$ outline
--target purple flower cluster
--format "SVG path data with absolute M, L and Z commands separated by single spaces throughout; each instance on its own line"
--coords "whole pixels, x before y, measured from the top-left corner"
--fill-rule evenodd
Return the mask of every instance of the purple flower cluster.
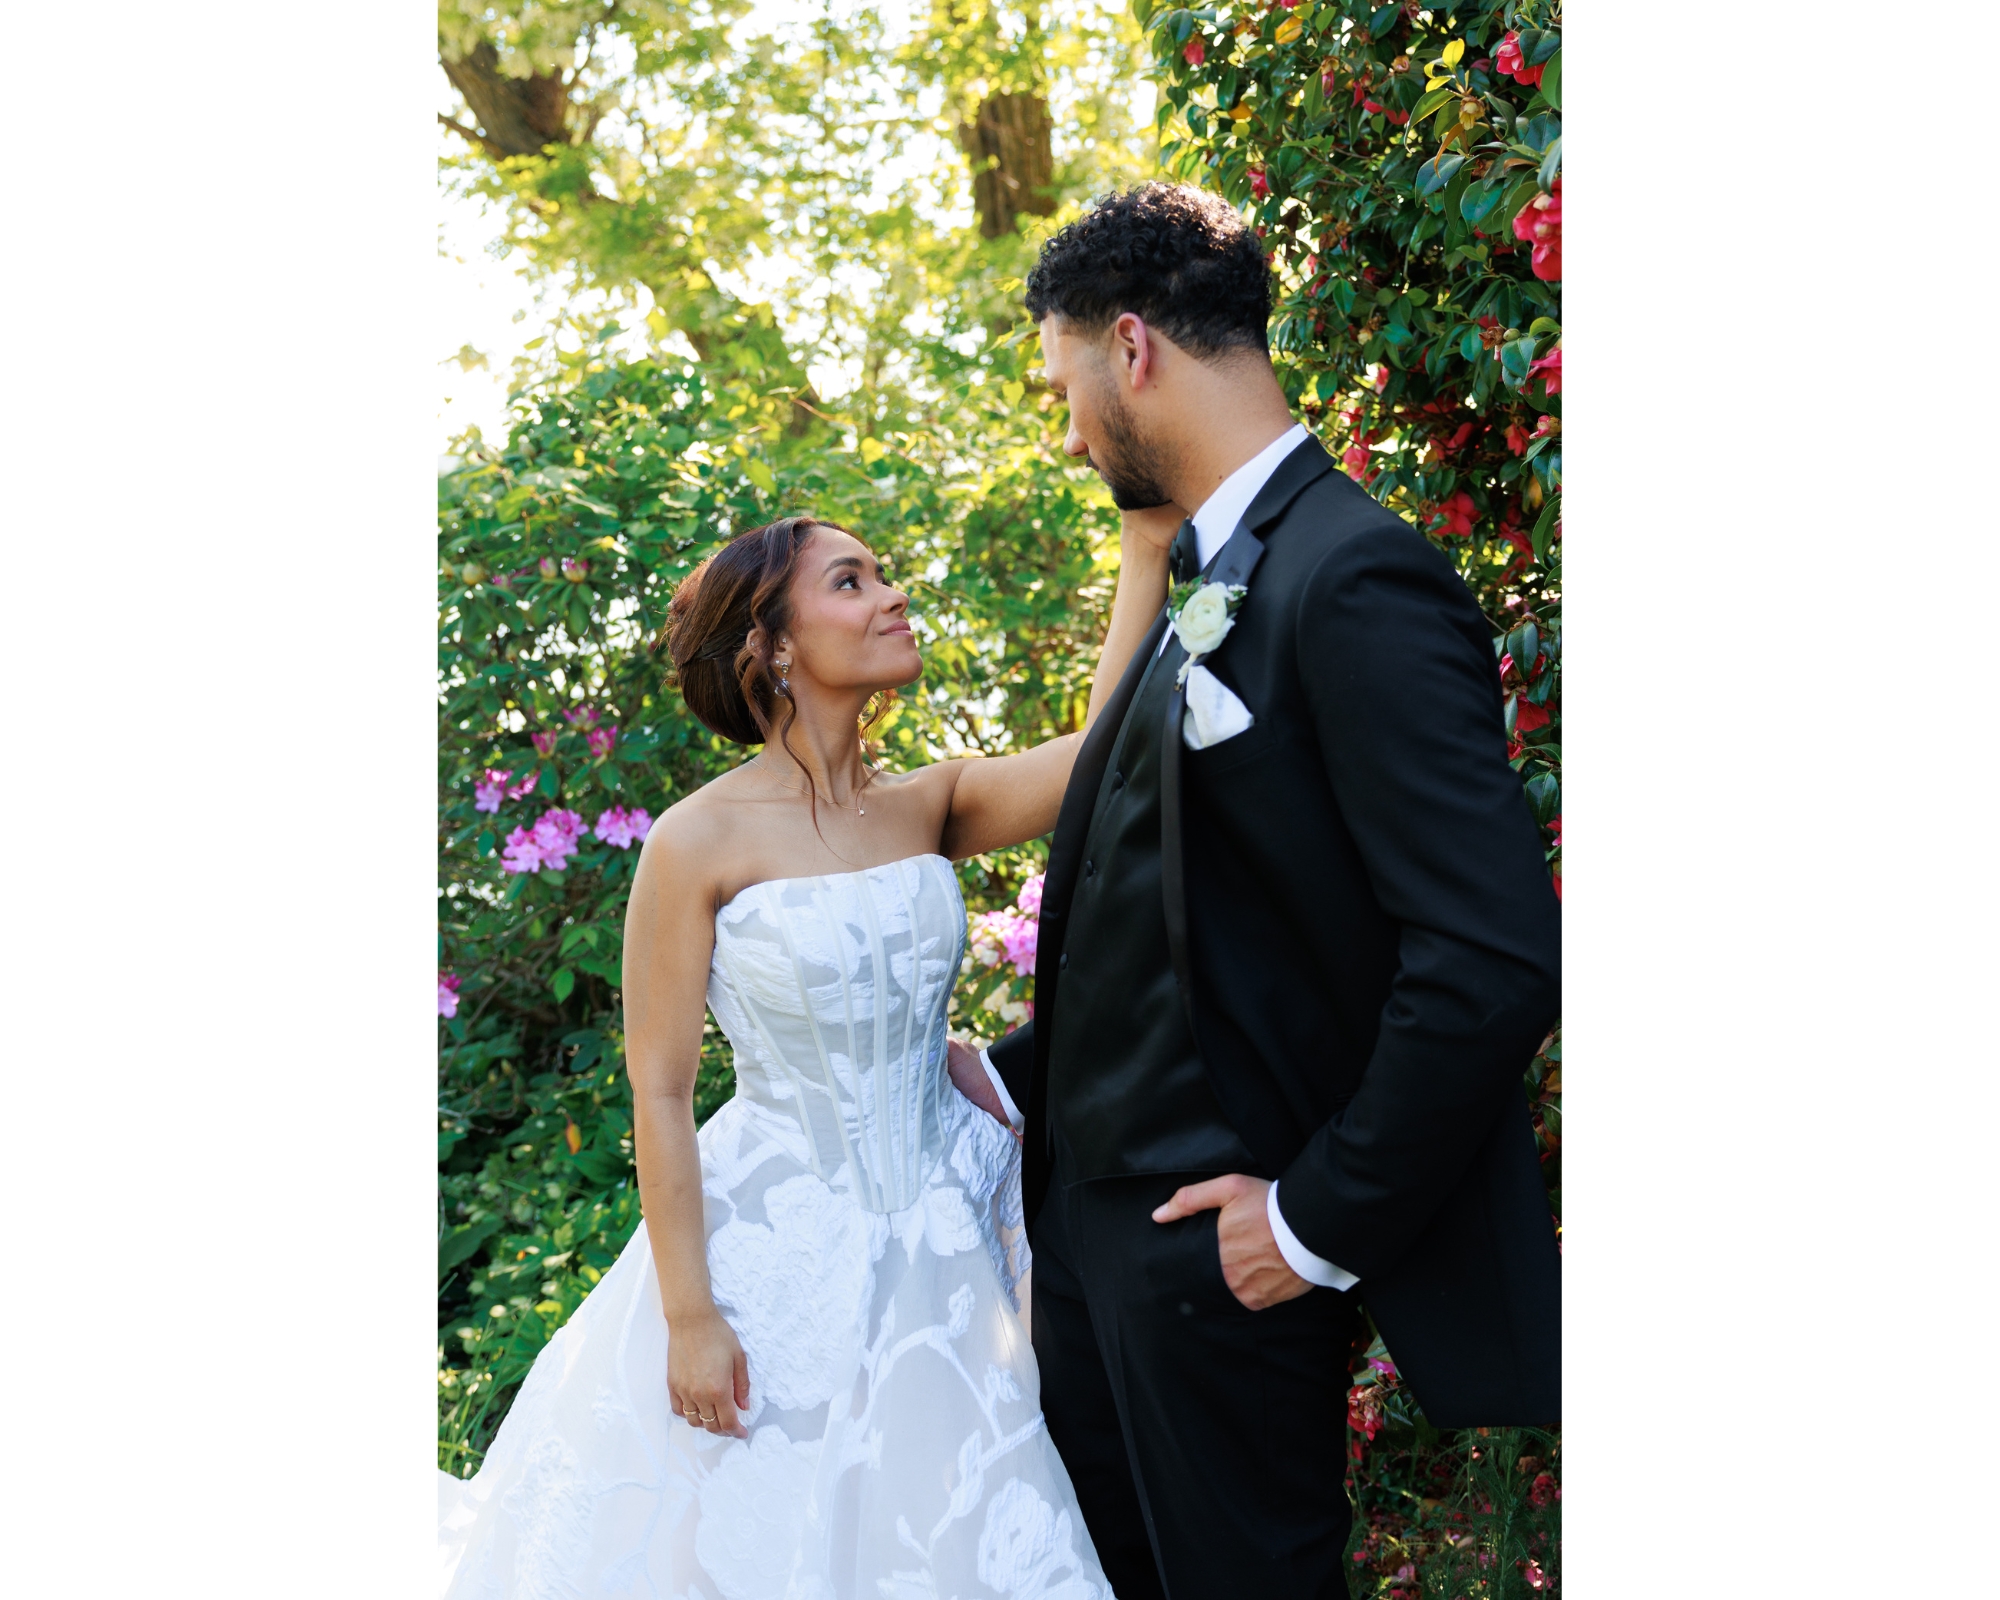
M 518 827 L 509 835 L 502 853 L 502 866 L 510 873 L 537 873 L 544 869 L 561 870 L 578 848 L 578 842 L 584 830 L 583 818 L 574 811 L 558 808 L 544 813 L 531 830 Z
M 531 792 L 539 774 L 531 770 L 526 777 L 509 787 L 513 769 L 487 769 L 475 785 L 475 811 L 489 813 L 497 813 L 503 801 L 520 798 Z
M 444 973 L 439 976 L 438 989 L 438 1015 L 447 1019 L 455 1017 L 459 1001 L 458 992 L 461 980 L 455 973 Z
M 582 817 L 572 810 L 557 808 L 545 812 L 532 829 L 518 827 L 509 835 L 502 852 L 502 866 L 506 872 L 517 874 L 562 869 L 579 848 L 585 829 Z M 600 840 L 622 850 L 637 844 L 647 836 L 653 819 L 644 808 L 613 806 L 601 814 L 592 830 Z
M 984 943 L 990 951 L 997 945 L 997 953 L 989 957 L 989 965 L 1004 959 L 1022 977 L 1032 976 L 1036 958 L 1043 875 L 1037 874 L 1025 883 L 1017 896 L 1015 907 L 975 915 L 972 920 L 972 936 L 975 944 Z
M 650 829 L 652 819 L 647 811 L 642 808 L 612 807 L 599 816 L 593 830 L 599 839 L 620 849 L 626 849 L 644 840 Z

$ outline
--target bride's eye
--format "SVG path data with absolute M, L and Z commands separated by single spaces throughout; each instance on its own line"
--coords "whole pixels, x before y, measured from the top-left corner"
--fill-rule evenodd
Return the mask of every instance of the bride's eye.
M 858 577 L 851 573 L 845 573 L 836 581 L 836 588 L 849 587 L 859 589 Z

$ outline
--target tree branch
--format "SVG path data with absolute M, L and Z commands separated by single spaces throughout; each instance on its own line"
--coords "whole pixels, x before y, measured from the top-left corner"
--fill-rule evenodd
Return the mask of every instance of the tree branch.
M 437 113 L 438 121 L 476 146 L 481 148 L 496 160 L 504 159 L 507 153 L 494 141 L 481 132 L 463 125 L 442 113 Z

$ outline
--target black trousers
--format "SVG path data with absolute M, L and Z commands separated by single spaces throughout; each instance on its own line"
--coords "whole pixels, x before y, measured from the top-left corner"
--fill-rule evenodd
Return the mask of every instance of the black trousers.
M 1323 1288 L 1257 1313 L 1244 1308 L 1226 1286 L 1218 1257 L 1215 1210 L 1162 1226 L 1149 1213 L 1182 1185 L 1214 1174 L 1146 1175 L 1064 1183 L 1060 1169 L 1035 1224 L 1031 1313 L 1044 1414 L 1075 1487 L 1093 1543 L 1119 1600 L 1349 1600 L 1343 1553 L 1352 1518 L 1344 1490 L 1347 1359 L 1358 1310 L 1351 1296 Z

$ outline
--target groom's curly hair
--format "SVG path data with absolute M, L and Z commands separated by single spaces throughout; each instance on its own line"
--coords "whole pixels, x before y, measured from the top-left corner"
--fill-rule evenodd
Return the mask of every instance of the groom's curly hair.
M 1026 310 L 1037 323 L 1052 312 L 1087 334 L 1101 333 L 1122 313 L 1132 312 L 1187 352 L 1205 360 L 1237 351 L 1268 355 L 1268 325 L 1271 309 L 1270 269 L 1260 242 L 1235 209 L 1219 197 L 1188 186 L 1153 182 L 1106 196 L 1048 240 L 1027 280 Z

